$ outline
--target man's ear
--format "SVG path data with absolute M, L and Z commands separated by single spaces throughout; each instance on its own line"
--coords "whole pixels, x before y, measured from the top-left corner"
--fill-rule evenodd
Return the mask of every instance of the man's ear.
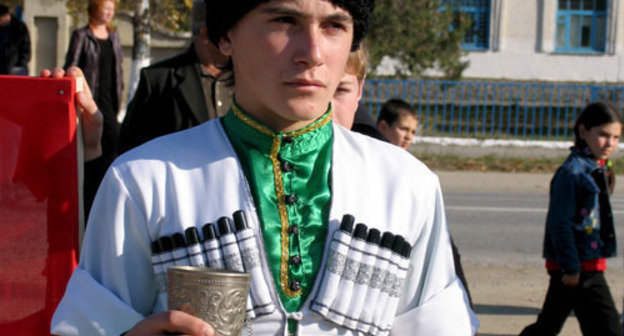
M 221 37 L 221 38 L 219 42 L 219 49 L 221 53 L 227 56 L 232 56 L 232 45 L 230 36 L 230 32 L 227 32 L 225 36 Z
M 207 29 L 205 25 L 203 25 L 200 29 L 198 37 L 199 40 L 204 43 L 208 43 L 209 41 L 208 35 L 207 33 Z
M 358 80 L 358 94 L 357 98 L 358 102 L 360 101 L 363 93 L 363 89 L 365 81 L 364 77 L 362 80 Z
M 377 124 L 377 128 L 381 131 L 384 132 L 388 130 L 389 128 L 389 127 L 388 123 L 384 120 L 380 120 Z

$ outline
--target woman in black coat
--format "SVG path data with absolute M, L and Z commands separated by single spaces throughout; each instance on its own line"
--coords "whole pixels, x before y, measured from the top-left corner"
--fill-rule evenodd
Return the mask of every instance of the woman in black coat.
M 116 156 L 119 130 L 119 124 L 117 120 L 123 86 L 122 65 L 122 52 L 118 32 L 110 25 L 116 10 L 116 0 L 90 0 L 88 8 L 89 18 L 89 24 L 73 32 L 71 37 L 70 44 L 66 57 L 64 69 L 68 69 L 71 66 L 77 66 L 83 70 L 87 82 L 92 91 L 96 103 L 104 117 L 104 126 L 102 136 L 102 156 L 85 164 L 84 196 L 85 206 L 85 212 L 87 216 L 94 197 L 105 171 Z

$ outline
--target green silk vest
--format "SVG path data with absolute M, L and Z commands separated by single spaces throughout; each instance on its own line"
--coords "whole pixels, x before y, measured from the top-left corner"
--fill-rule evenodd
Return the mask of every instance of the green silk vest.
M 318 119 L 303 129 L 286 133 L 277 132 L 257 121 L 234 102 L 228 112 L 221 120 L 228 137 L 234 148 L 250 187 L 260 221 L 268 262 L 281 303 L 287 312 L 295 312 L 299 310 L 311 292 L 322 258 L 327 231 L 327 226 L 331 200 L 330 181 L 333 130 L 331 109 Z M 296 325 L 293 321 L 289 321 L 289 328 L 292 332 Z

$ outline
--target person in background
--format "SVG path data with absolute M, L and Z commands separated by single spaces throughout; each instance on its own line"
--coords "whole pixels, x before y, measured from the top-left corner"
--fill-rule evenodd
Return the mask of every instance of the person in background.
M 104 126 L 101 140 L 102 154 L 99 158 L 90 161 L 85 164 L 84 194 L 85 216 L 88 216 L 96 192 L 107 168 L 117 155 L 117 145 L 119 133 L 119 125 L 117 118 L 120 106 L 123 87 L 122 60 L 122 51 L 118 32 L 114 28 L 111 23 L 116 10 L 117 2 L 113 0 L 89 0 L 88 11 L 89 23 L 85 26 L 76 30 L 72 33 L 65 61 L 64 70 L 76 66 L 83 70 L 86 81 L 91 89 L 96 103 L 104 118 Z
M 406 149 L 412 142 L 418 126 L 418 121 L 416 112 L 407 102 L 397 99 L 390 99 L 382 107 L 377 120 L 377 127 L 382 134 L 392 143 L 404 149 Z
M 366 75 L 367 60 L 368 56 L 363 42 L 359 49 L 350 53 L 346 66 L 345 71 L 332 98 L 332 110 L 334 121 L 350 130 L 354 123 L 355 112 L 358 108 L 362 95 L 364 83 Z
M 345 70 L 345 72 L 332 99 L 332 110 L 335 122 L 355 132 L 370 136 L 382 141 L 391 142 L 374 126 L 372 117 L 366 113 L 359 103 L 362 96 L 362 90 L 365 80 L 368 57 L 366 50 L 362 44 L 359 50 L 350 53 Z M 451 236 L 451 245 L 453 254 L 455 270 L 467 294 L 471 307 L 473 304 L 467 281 L 463 269 L 461 262 L 461 256 Z M 410 117 L 416 114 L 408 114 Z M 405 105 L 399 103 L 400 107 Z M 362 117 L 367 115 L 368 119 Z M 409 106 L 409 111 L 413 111 Z
M 363 43 L 358 50 L 352 52 L 349 56 L 344 74 L 332 99 L 332 110 L 335 122 L 355 132 L 361 133 L 383 141 L 389 141 L 376 129 L 373 118 L 359 105 L 362 95 L 366 74 L 368 58 L 367 51 Z
M 121 128 L 119 143 L 120 152 L 124 152 L 156 137 L 193 127 L 213 118 L 223 116 L 229 109 L 232 91 L 231 83 L 231 73 L 220 69 L 227 64 L 227 59 L 206 36 L 205 5 L 203 0 L 195 0 L 191 11 L 192 27 L 192 45 L 183 53 L 142 69 L 137 90 L 129 106 Z
M 27 27 L 19 18 L 14 17 L 10 14 L 8 6 L 0 3 L 0 75 L 28 75 L 28 63 L 31 58 L 31 45 L 29 32 Z
M 542 336 L 557 335 L 570 313 L 574 311 L 584 336 L 592 335 L 601 336 L 622 335 L 622 327 L 607 283 L 603 273 L 607 269 L 606 258 L 616 256 L 616 239 L 610 198 L 615 182 L 614 175 L 609 158 L 617 148 L 622 131 L 622 119 L 619 111 L 608 103 L 594 102 L 584 108 L 574 126 L 575 141 L 569 156 L 556 172 L 551 182 L 543 252 L 550 281 L 542 310 L 535 323 L 524 328 L 520 336 L 538 335 Z

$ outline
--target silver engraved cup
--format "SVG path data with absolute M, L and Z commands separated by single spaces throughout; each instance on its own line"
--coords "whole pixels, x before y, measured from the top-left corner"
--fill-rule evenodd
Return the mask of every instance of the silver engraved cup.
M 211 268 L 184 266 L 172 266 L 167 269 L 167 280 L 168 308 L 172 310 L 179 310 L 200 318 L 214 327 L 217 336 L 240 336 L 246 316 L 246 305 L 252 276 L 246 273 Z

